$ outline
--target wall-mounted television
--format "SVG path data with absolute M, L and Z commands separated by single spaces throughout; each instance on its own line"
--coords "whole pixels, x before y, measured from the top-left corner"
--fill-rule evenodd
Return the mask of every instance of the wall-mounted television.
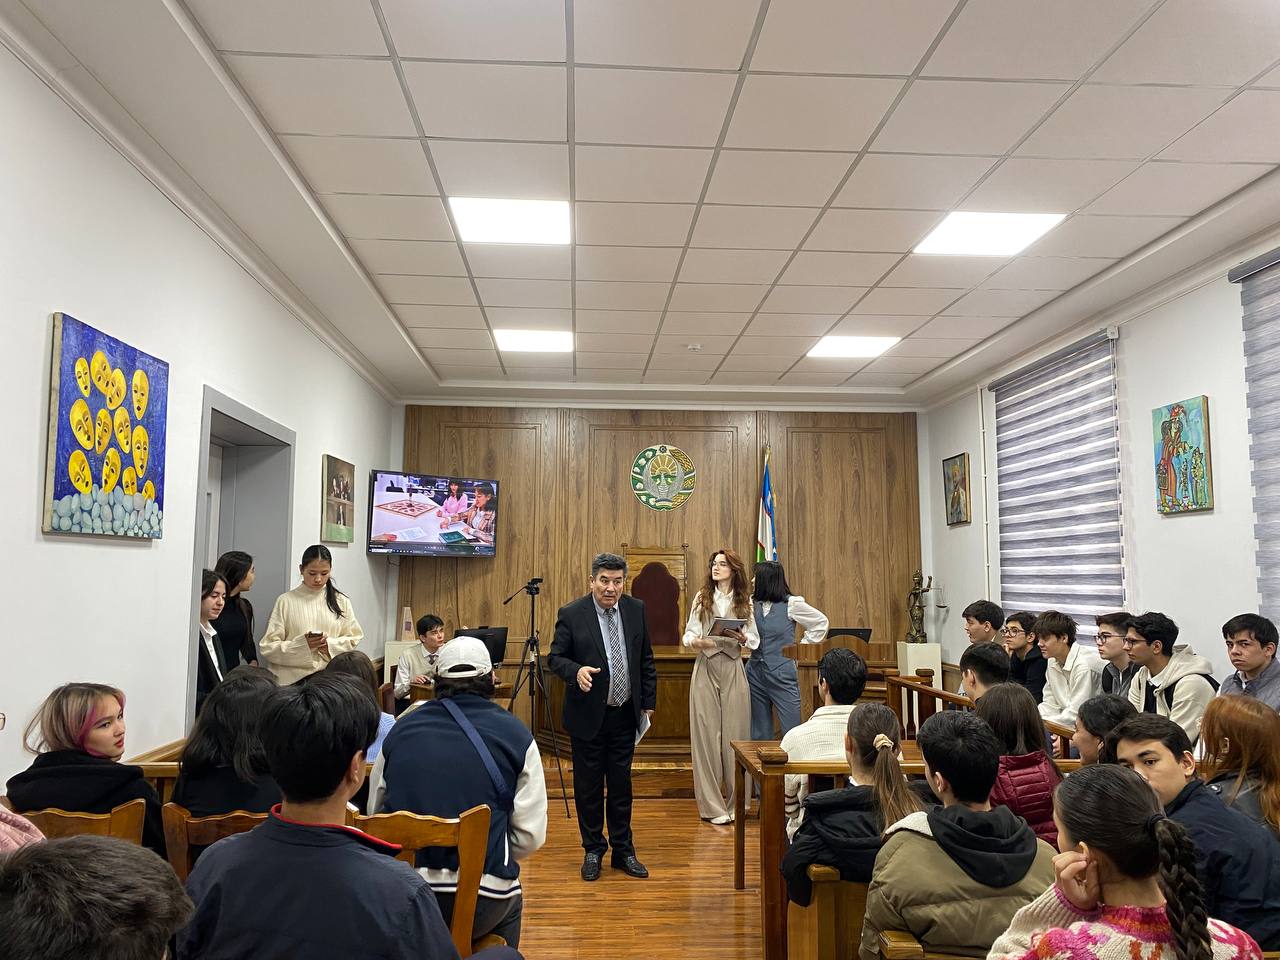
M 370 473 L 367 550 L 372 553 L 420 556 L 463 557 L 494 556 L 496 551 L 497 519 L 499 504 L 497 480 L 430 475 L 375 469 Z

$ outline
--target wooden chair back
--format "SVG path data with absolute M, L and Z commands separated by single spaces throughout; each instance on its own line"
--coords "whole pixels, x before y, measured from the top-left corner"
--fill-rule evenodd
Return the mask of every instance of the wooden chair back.
M 40 830 L 47 839 L 83 835 L 110 836 L 141 845 L 145 810 L 145 800 L 139 798 L 115 807 L 107 814 L 95 814 L 70 811 L 54 808 L 23 812 L 23 816 Z
M 393 682 L 386 682 L 379 686 L 379 699 L 382 712 L 395 716 L 397 712 L 396 708 Z
M 195 857 L 198 851 L 226 837 L 249 831 L 267 819 L 268 814 L 237 811 L 224 815 L 199 818 L 193 818 L 187 809 L 170 801 L 163 806 L 162 813 L 168 859 L 180 881 L 185 883 L 194 865 Z
M 787 931 L 787 960 L 857 960 L 867 894 L 867 884 L 841 880 L 838 870 L 828 866 L 810 865 L 807 870 L 812 886 L 812 897 L 809 906 L 803 908 L 791 901 L 788 906 Z
M 481 944 L 473 944 L 472 931 L 488 839 L 490 812 L 488 806 L 480 805 L 464 811 L 456 818 L 448 819 L 402 812 L 353 817 L 353 826 L 372 836 L 402 847 L 398 858 L 413 866 L 418 850 L 433 847 L 456 847 L 458 854 L 458 879 L 450 928 L 453 941 L 462 958 L 471 955 Z

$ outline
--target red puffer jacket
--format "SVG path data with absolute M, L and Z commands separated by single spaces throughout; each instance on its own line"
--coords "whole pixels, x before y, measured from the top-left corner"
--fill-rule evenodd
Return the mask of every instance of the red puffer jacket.
M 1005 755 L 1000 758 L 999 771 L 989 799 L 992 805 L 1004 805 L 1027 821 L 1038 837 L 1057 850 L 1057 830 L 1053 820 L 1053 793 L 1060 780 L 1059 775 L 1045 752 L 1041 750 L 1025 755 Z

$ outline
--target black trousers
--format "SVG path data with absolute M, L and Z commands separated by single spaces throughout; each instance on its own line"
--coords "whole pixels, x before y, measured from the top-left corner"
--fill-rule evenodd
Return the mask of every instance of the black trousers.
M 632 798 L 631 767 L 635 747 L 636 723 L 633 704 L 629 701 L 618 707 L 606 707 L 603 722 L 595 737 L 590 739 L 571 737 L 575 803 L 583 848 L 603 855 L 611 846 L 615 857 L 635 854 L 631 826 Z M 608 827 L 608 843 L 603 835 L 606 820 Z

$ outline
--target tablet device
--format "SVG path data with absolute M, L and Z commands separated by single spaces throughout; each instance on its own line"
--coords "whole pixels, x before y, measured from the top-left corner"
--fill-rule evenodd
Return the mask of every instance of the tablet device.
M 728 630 L 742 630 L 746 623 L 746 619 L 719 618 L 715 618 L 711 627 L 707 635 L 713 637 L 723 637 Z

